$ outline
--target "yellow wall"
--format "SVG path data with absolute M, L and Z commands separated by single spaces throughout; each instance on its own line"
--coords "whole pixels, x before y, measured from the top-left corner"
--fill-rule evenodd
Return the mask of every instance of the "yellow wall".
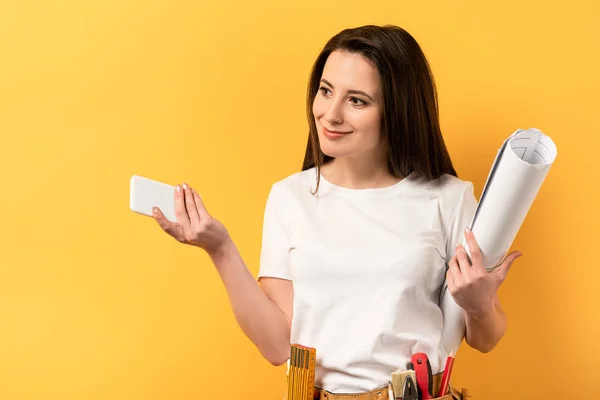
M 263 207 L 271 183 L 300 169 L 306 137 L 304 98 L 309 69 L 322 44 L 341 28 L 368 23 L 401 25 L 415 35 L 430 59 L 439 87 L 443 131 L 461 177 L 473 181 L 479 196 L 500 142 L 517 128 L 539 127 L 556 141 L 560 153 L 513 246 L 523 252 L 500 293 L 511 322 L 506 337 L 494 352 L 483 356 L 463 346 L 455 366 L 455 383 L 469 387 L 477 399 L 503 399 L 518 390 L 519 398 L 542 399 L 546 387 L 562 396 L 591 398 L 597 388 L 600 352 L 599 267 L 593 253 L 597 248 L 599 180 L 593 169 L 597 164 L 598 130 L 600 8 L 595 0 L 555 4 L 510 0 L 488 6 L 479 1 L 445 2 L 363 2 L 329 1 L 276 2 L 99 0 L 81 1 L 1 0 L 0 5 L 0 399 L 184 399 L 217 398 L 224 389 L 251 399 L 280 399 L 285 386 L 284 368 L 274 368 L 264 361 L 238 328 L 217 275 L 203 251 L 179 244 L 162 233 L 152 220 L 128 210 L 128 180 L 134 173 L 173 183 L 188 181 L 202 192 L 210 211 L 227 225 L 253 273 L 257 272 Z

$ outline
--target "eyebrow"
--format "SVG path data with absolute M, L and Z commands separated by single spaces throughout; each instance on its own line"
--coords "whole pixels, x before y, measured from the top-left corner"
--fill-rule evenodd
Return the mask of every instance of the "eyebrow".
M 368 98 L 372 101 L 375 102 L 375 100 L 369 95 L 366 92 L 358 90 L 349 90 L 348 93 L 351 94 L 357 94 L 362 95 Z M 330 82 L 325 79 L 321 79 L 321 83 L 322 82 L 333 88 L 335 87 L 330 83 Z

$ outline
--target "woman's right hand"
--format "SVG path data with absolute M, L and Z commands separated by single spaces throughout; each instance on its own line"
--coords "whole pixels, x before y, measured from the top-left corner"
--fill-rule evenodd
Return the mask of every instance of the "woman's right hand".
M 216 254 L 230 239 L 228 231 L 222 223 L 211 216 L 207 211 L 203 203 L 199 194 L 187 184 L 177 185 L 175 192 L 175 211 L 177 223 L 169 221 L 158 207 L 153 207 L 153 212 L 154 218 L 162 229 L 181 243 L 192 245 L 202 248 L 210 254 Z

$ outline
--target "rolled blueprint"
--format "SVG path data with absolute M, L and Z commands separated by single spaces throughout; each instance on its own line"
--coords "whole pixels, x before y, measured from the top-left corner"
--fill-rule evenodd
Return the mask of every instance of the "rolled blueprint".
M 557 155 L 557 148 L 552 139 L 536 128 L 526 129 L 518 129 L 506 139 L 500 148 L 490 171 L 470 226 L 481 250 L 484 265 L 489 271 L 500 265 L 513 242 Z M 444 326 L 442 336 L 442 348 L 448 353 L 453 350 L 457 351 L 462 341 L 465 331 L 463 310 L 457 305 L 445 286 L 440 303 L 444 318 Z M 463 244 L 470 256 L 469 248 L 463 238 Z
M 557 149 L 555 143 L 538 129 L 533 128 L 525 130 L 520 129 L 516 131 L 505 141 L 500 149 L 488 176 L 476 211 L 470 226 L 481 250 L 484 266 L 488 269 L 493 269 L 499 265 L 510 248 L 548 173 L 557 155 Z M 463 239 L 463 243 L 470 256 L 469 247 Z

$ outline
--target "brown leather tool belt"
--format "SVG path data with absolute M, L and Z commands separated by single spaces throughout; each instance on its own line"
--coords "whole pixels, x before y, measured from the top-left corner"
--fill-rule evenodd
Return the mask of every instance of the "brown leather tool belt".
M 315 387 L 315 392 L 314 399 L 317 400 L 395 400 L 390 398 L 391 389 L 387 386 L 367 392 L 361 393 L 332 393 L 317 387 Z M 434 400 L 462 400 L 471 397 L 468 393 L 467 389 L 457 390 L 451 385 L 449 393 L 441 397 L 434 397 Z M 441 383 L 442 374 L 441 373 L 433 375 L 433 386 L 432 384 L 433 393 L 436 394 L 439 390 Z

